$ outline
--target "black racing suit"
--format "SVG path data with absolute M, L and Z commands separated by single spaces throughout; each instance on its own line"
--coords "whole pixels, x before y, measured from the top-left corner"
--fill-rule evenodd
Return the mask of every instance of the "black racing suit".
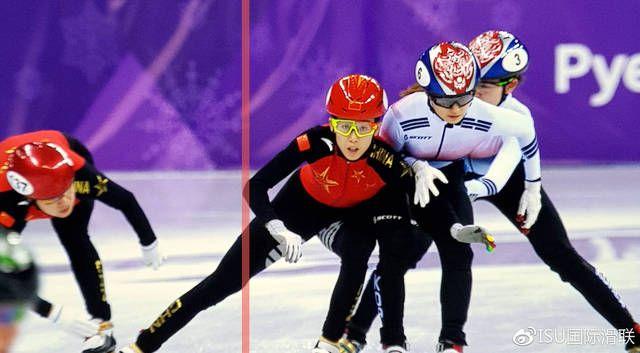
M 128 221 L 136 232 L 142 245 L 149 245 L 155 241 L 156 237 L 147 218 L 133 194 L 108 178 L 94 167 L 93 157 L 85 146 L 72 137 L 64 136 L 57 132 L 44 131 L 33 133 L 33 142 L 58 138 L 65 138 L 69 149 L 84 158 L 84 165 L 75 172 L 74 185 L 76 193 L 76 203 L 71 214 L 65 218 L 51 218 L 51 222 L 69 258 L 72 270 L 84 298 L 87 310 L 91 316 L 107 321 L 111 319 L 111 311 L 106 295 L 102 263 L 98 254 L 90 239 L 88 227 L 95 200 L 99 200 L 111 207 L 122 211 Z M 50 218 L 37 208 L 36 204 L 12 190 L 0 192 L 0 211 L 4 220 L 10 220 L 4 227 L 12 231 L 22 232 L 28 221 L 40 218 Z M 47 317 L 51 310 L 52 304 L 38 296 L 33 309 L 42 316 Z
M 561 280 L 570 284 L 579 291 L 588 302 L 616 329 L 633 331 L 634 321 L 631 315 L 618 296 L 608 284 L 603 275 L 577 253 L 570 242 L 565 228 L 556 209 L 543 188 L 542 190 L 542 207 L 537 220 L 528 233 L 527 238 L 540 258 L 555 272 L 559 275 Z M 430 232 L 436 243 L 441 259 L 443 271 L 449 271 L 448 280 L 442 283 L 442 289 L 445 285 L 460 289 L 448 293 L 461 293 L 457 296 L 441 297 L 443 327 L 439 340 L 448 340 L 457 344 L 466 344 L 463 328 L 469 303 L 469 297 L 462 294 L 470 293 L 471 279 L 471 265 L 473 257 L 470 247 L 466 244 L 447 241 L 438 236 L 445 230 Z M 520 163 L 502 190 L 497 194 L 481 199 L 490 202 L 504 214 L 514 226 L 519 227 L 516 218 L 520 198 L 524 190 L 524 166 Z M 350 338 L 364 343 L 366 334 L 377 313 L 373 299 L 373 286 L 370 280 L 358 309 L 348 325 Z M 458 189 L 453 200 L 458 200 L 460 209 L 465 210 L 464 216 L 467 223 L 471 223 L 472 215 L 470 207 L 465 200 L 467 194 Z M 449 167 L 442 168 L 449 180 L 449 184 L 439 188 L 442 193 L 440 197 L 451 197 L 446 194 L 449 185 L 455 185 Z M 429 229 L 442 223 L 428 223 L 420 226 Z M 466 175 L 467 179 L 474 178 L 478 175 Z M 455 175 L 460 178 L 459 168 Z
M 220 302 L 243 287 L 242 276 L 242 237 L 250 237 L 249 265 L 251 278 L 282 257 L 283 248 L 265 228 L 265 223 L 275 219 L 282 220 L 288 229 L 300 235 L 305 241 L 339 221 L 342 225 L 335 251 L 341 256 L 341 268 L 323 330 L 323 337 L 337 342 L 343 332 L 346 318 L 363 283 L 369 257 L 377 239 L 380 246 L 380 286 L 387 299 L 382 304 L 385 315 L 383 321 L 383 342 L 390 345 L 404 344 L 405 339 L 402 324 L 404 297 L 403 268 L 407 266 L 405 251 L 408 246 L 406 234 L 411 225 L 405 190 L 414 184 L 411 168 L 387 145 L 375 139 L 359 161 L 348 161 L 336 150 L 334 134 L 325 125 L 311 129 L 299 136 L 253 176 L 248 184 L 249 203 L 256 216 L 227 252 L 214 272 L 174 302 L 146 329 L 138 337 L 136 343 L 144 353 L 156 351 L 160 346 L 202 311 Z M 271 202 L 267 191 L 296 170 Z
M 415 231 L 412 238 L 415 242 L 408 256 L 410 266 L 406 269 L 413 268 L 426 252 L 430 244 L 430 238 L 420 234 L 428 234 L 433 240 L 437 246 L 443 273 L 441 285 L 440 301 L 442 309 L 442 321 L 443 325 L 440 335 L 440 340 L 448 340 L 461 343 L 465 342 L 465 336 L 462 328 L 467 319 L 472 281 L 471 265 L 473 257 L 473 253 L 469 244 L 459 242 L 450 235 L 450 228 L 454 223 L 473 224 L 473 216 L 472 207 L 464 186 L 464 161 L 458 160 L 440 169 L 446 176 L 448 184 L 438 184 L 439 196 L 431 199 L 430 203 L 424 208 L 414 206 L 411 211 L 420 229 Z M 347 324 L 348 332 L 348 338 L 362 343 L 366 343 L 365 336 L 378 313 L 375 300 L 376 294 L 375 279 L 375 271 L 370 278 L 364 290 L 361 301 L 355 313 Z M 452 293 L 456 296 L 445 296 L 444 293 Z
M 555 207 L 543 187 L 541 193 L 541 200 L 542 206 L 537 220 L 526 236 L 536 253 L 550 269 L 558 274 L 561 280 L 570 284 L 590 303 L 592 307 L 614 327 L 619 330 L 632 329 L 634 324 L 633 318 L 618 296 L 608 284 L 602 273 L 580 256 L 570 243 L 567 232 Z M 496 207 L 514 226 L 518 227 L 515 217 L 518 209 L 520 198 L 524 190 L 524 166 L 520 163 L 501 191 L 494 195 L 479 200 L 487 200 Z M 476 177 L 475 174 L 468 177 Z

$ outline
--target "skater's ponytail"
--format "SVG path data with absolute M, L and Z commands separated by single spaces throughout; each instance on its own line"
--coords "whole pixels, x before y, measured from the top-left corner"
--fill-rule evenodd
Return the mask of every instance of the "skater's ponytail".
M 425 91 L 423 87 L 422 87 L 417 83 L 416 83 L 411 86 L 408 87 L 399 93 L 399 97 L 402 98 L 409 95 L 413 93 L 419 92 L 423 92 Z

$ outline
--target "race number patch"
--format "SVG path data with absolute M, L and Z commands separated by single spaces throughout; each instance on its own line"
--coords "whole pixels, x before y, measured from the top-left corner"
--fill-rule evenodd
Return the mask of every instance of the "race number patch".
M 34 192 L 34 188 L 28 180 L 18 173 L 14 171 L 9 171 L 6 176 L 9 183 L 14 190 L 19 193 L 26 196 L 30 195 Z

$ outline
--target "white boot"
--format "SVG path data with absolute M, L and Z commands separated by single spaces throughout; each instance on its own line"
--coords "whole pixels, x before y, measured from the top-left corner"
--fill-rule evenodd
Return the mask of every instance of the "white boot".
M 408 352 L 404 347 L 400 346 L 390 346 L 386 348 L 385 347 L 384 353 L 408 353 Z
M 83 342 L 82 349 L 82 353 L 113 353 L 116 345 L 112 330 L 113 326 L 111 322 L 105 321 L 98 319 L 92 319 L 91 321 L 95 322 L 99 325 L 99 329 L 98 333 L 94 335 L 89 337 Z
M 344 337 L 339 340 L 338 344 L 340 353 L 358 353 L 362 351 L 364 348 L 365 346 L 366 345 L 354 340 L 350 340 Z
M 312 351 L 312 353 L 339 353 L 339 350 L 337 342 L 334 342 L 330 341 L 323 337 L 320 337 Z
M 116 352 L 121 353 L 143 353 L 143 351 L 134 343 L 122 348 L 121 348 Z
M 436 353 L 462 353 L 463 351 L 463 346 L 461 345 L 454 344 L 448 341 L 444 341 L 446 342 L 439 342 L 436 347 Z

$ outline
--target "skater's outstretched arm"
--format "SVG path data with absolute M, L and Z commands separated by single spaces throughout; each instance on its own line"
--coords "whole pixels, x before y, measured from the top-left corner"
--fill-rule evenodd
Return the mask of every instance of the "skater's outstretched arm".
M 134 194 L 110 179 L 91 165 L 88 164 L 76 173 L 76 180 L 88 181 L 88 184 L 79 186 L 88 188 L 84 190 L 76 190 L 80 198 L 84 195 L 81 191 L 87 192 L 87 196 L 95 198 L 101 201 L 111 207 L 120 210 L 134 229 L 139 238 L 140 244 L 147 246 L 156 241 L 156 236 L 150 224 L 146 215 L 134 195 Z
M 264 222 L 265 226 L 274 239 L 284 246 L 283 256 L 287 262 L 297 262 L 301 256 L 302 239 L 298 234 L 291 232 L 277 214 L 269 199 L 268 191 L 304 162 L 311 162 L 321 157 L 332 153 L 332 142 L 328 138 L 325 129 L 316 127 L 308 130 L 296 138 L 283 150 L 257 172 L 250 180 L 243 193 L 245 197 L 249 196 L 247 201 L 260 222 Z M 322 142 L 322 135 L 326 135 L 328 143 Z
M 145 265 L 155 269 L 159 268 L 166 259 L 160 251 L 158 242 L 156 236 L 146 215 L 135 197 L 135 195 L 109 178 L 99 171 L 92 164 L 87 163 L 84 167 L 76 172 L 76 193 L 79 198 L 85 197 L 94 198 L 99 200 L 111 207 L 120 210 L 134 229 L 138 236 Z
M 472 179 L 465 182 L 465 186 L 471 200 L 474 201 L 478 198 L 490 196 L 499 193 L 506 184 L 517 166 L 521 162 L 522 155 L 516 139 L 512 137 L 502 139 L 502 145 L 489 167 L 486 174 L 476 179 Z
M 279 218 L 271 204 L 269 199 L 268 190 L 272 188 L 300 166 L 303 162 L 312 162 L 322 157 L 332 153 L 332 146 L 333 142 L 329 137 L 331 136 L 322 130 L 327 130 L 320 127 L 315 127 L 306 131 L 297 137 L 264 166 L 258 170 L 245 187 L 243 195 L 248 198 L 247 201 L 258 219 L 266 223 L 271 220 Z
M 3 228 L 7 231 L 13 231 L 19 233 L 25 228 L 26 224 L 25 218 L 28 210 L 28 205 L 20 205 L 24 203 L 24 198 L 20 195 L 12 191 L 0 192 L 0 229 Z

